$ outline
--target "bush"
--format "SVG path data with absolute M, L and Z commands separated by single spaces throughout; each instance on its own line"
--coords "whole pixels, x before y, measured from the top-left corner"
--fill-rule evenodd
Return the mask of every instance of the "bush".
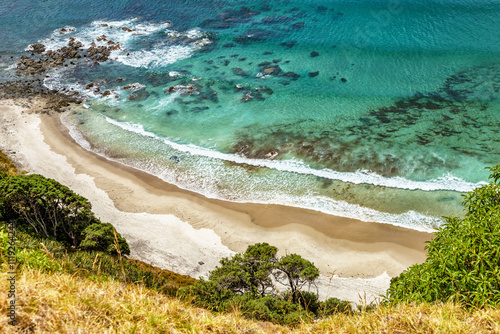
M 110 254 L 118 254 L 115 245 L 115 232 L 120 251 L 122 255 L 130 255 L 130 250 L 126 241 L 119 233 L 115 231 L 113 226 L 109 223 L 95 223 L 85 228 L 85 229 L 82 233 L 83 239 L 79 246 L 81 249 L 90 250 L 103 251 Z
M 111 254 L 117 254 L 114 245 L 115 239 L 112 225 L 108 223 L 104 224 L 93 215 L 90 202 L 85 198 L 76 194 L 67 187 L 52 179 L 46 178 L 40 175 L 32 174 L 7 177 L 0 180 L 0 220 L 11 220 L 16 222 L 16 229 L 44 238 L 50 238 L 57 241 L 63 242 L 76 248 L 80 246 L 88 250 L 98 250 L 105 251 Z M 130 254 L 130 249 L 124 238 L 117 234 L 118 241 L 122 254 Z
M 453 300 L 467 307 L 500 306 L 500 169 L 500 165 L 488 169 L 492 172 L 488 184 L 467 193 L 463 202 L 466 211 L 465 218 L 450 217 L 446 218 L 447 224 L 443 226 L 436 232 L 436 236 L 427 246 L 428 252 L 426 261 L 421 264 L 414 265 L 397 277 L 393 278 L 387 294 L 387 300 L 394 303 L 403 302 L 420 302 L 448 301 Z
M 321 303 L 319 308 L 318 313 L 321 317 L 326 317 L 338 313 L 352 314 L 353 310 L 349 301 L 345 301 L 335 298 L 330 298 L 325 301 Z
M 247 317 L 263 321 L 268 321 L 293 326 L 297 325 L 304 321 L 312 320 L 312 317 L 299 305 L 282 299 L 275 295 L 265 295 L 267 296 L 255 299 L 247 299 L 246 302 L 241 305 L 241 310 Z
M 197 305 L 216 311 L 222 311 L 241 310 L 246 317 L 288 325 L 295 325 L 301 322 L 309 321 L 322 314 L 331 314 L 333 309 L 341 309 L 341 306 L 334 308 L 329 301 L 326 307 L 318 299 L 318 295 L 302 288 L 311 286 L 319 275 L 318 270 L 313 263 L 295 254 L 286 255 L 280 258 L 276 258 L 277 248 L 266 243 L 259 243 L 249 246 L 245 252 L 236 254 L 231 258 L 225 258 L 220 261 L 220 266 L 211 271 L 208 280 L 202 279 L 190 287 L 181 289 L 180 297 L 189 299 Z M 275 286 L 275 282 L 279 282 L 290 288 L 282 294 L 278 292 Z M 326 308 L 329 312 L 322 312 Z M 350 302 L 344 302 L 347 306 Z

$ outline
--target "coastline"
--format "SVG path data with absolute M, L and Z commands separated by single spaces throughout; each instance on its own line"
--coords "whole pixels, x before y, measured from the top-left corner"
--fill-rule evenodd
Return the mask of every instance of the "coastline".
M 234 203 L 205 197 L 164 182 L 156 177 L 111 161 L 85 150 L 75 143 L 62 123 L 58 114 L 47 115 L 32 113 L 39 108 L 35 104 L 31 111 L 27 111 L 28 105 L 18 106 L 11 100 L 0 102 L 1 149 L 24 170 L 55 179 L 91 201 L 95 213 L 103 221 L 112 223 L 130 244 L 131 256 L 157 266 L 196 277 L 205 275 L 218 264 L 219 259 L 245 250 L 248 245 L 258 242 L 267 242 L 278 247 L 280 254 L 297 253 L 315 263 L 322 275 L 319 283 L 320 296 L 341 298 L 356 301 L 364 292 L 369 299 L 386 291 L 390 277 L 397 275 L 406 268 L 425 259 L 424 242 L 431 239 L 432 234 L 410 230 L 386 224 L 370 223 L 329 215 L 311 210 L 268 204 Z

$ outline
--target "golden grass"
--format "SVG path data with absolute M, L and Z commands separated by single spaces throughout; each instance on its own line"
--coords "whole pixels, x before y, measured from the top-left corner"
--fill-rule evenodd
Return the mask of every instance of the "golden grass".
M 140 286 L 110 281 L 98 282 L 83 278 L 58 273 L 49 275 L 38 270 L 25 269 L 18 275 L 16 283 L 16 314 L 18 324 L 14 327 L 8 324 L 6 302 L 1 303 L 0 333 L 207 333 L 211 332 L 218 333 L 287 333 L 287 329 L 276 325 L 254 322 L 243 318 L 238 314 L 213 314 L 209 311 L 198 308 Z M 0 296 L 7 296 L 6 285 L 1 283 Z M 7 274 L 3 272 L 0 276 L 0 282 L 6 282 Z
M 500 309 L 481 310 L 470 313 L 453 304 L 433 305 L 426 304 L 418 306 L 411 305 L 383 306 L 371 312 L 362 312 L 351 316 L 340 314 L 328 319 L 302 325 L 294 329 L 282 326 L 244 319 L 239 313 L 216 314 L 140 286 L 111 281 L 99 282 L 66 274 L 47 274 L 38 270 L 24 269 L 18 275 L 16 284 L 17 294 L 17 327 L 8 325 L 6 302 L 1 303 L 0 333 L 274 333 L 452 333 L 500 333 Z M 6 285 L 7 273 L 1 272 L 0 277 L 0 296 L 7 296 Z
M 0 150 L 0 173 L 5 173 L 5 175 L 10 176 L 16 175 L 20 173 L 19 172 L 17 168 L 13 162 L 2 152 Z

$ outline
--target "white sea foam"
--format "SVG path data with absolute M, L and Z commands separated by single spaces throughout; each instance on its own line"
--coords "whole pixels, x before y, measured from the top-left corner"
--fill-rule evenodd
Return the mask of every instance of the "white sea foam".
M 134 51 L 119 55 L 116 60 L 128 66 L 134 67 L 153 68 L 163 67 L 170 64 L 174 63 L 179 60 L 189 58 L 193 53 L 193 48 L 188 46 L 174 45 L 169 46 L 160 44 L 151 50 L 142 50 Z
M 203 37 L 203 33 L 197 29 L 192 29 L 186 32 L 180 32 L 168 29 L 171 25 L 171 22 L 159 23 L 142 23 L 135 19 L 116 21 L 94 21 L 90 25 L 79 28 L 65 27 L 62 35 L 60 29 L 56 29 L 49 38 L 38 41 L 45 45 L 47 50 L 56 50 L 66 46 L 70 37 L 82 43 L 84 48 L 90 47 L 92 43 L 107 46 L 108 40 L 119 44 L 120 48 L 111 52 L 110 58 L 131 67 L 154 68 L 162 67 L 192 56 L 193 52 L 211 43 L 209 39 Z M 146 49 L 134 50 L 134 43 L 149 35 L 162 32 L 166 34 L 166 39 Z M 171 42 L 172 38 L 184 40 L 182 44 Z M 103 40 L 97 40 L 104 36 Z
M 179 144 L 167 139 L 160 137 L 153 133 L 144 130 L 143 126 L 126 122 L 119 122 L 109 118 L 105 118 L 108 122 L 117 126 L 125 130 L 134 132 L 141 135 L 154 138 L 161 140 L 167 145 L 179 151 L 195 155 L 261 167 L 265 167 L 281 171 L 288 172 L 313 175 L 324 178 L 357 184 L 368 184 L 387 187 L 403 189 L 432 191 L 437 190 L 449 190 L 453 191 L 466 192 L 484 184 L 486 182 L 472 183 L 466 181 L 449 174 L 433 180 L 425 181 L 414 181 L 406 179 L 402 177 L 385 177 L 372 172 L 360 170 L 355 172 L 340 172 L 328 169 L 315 169 L 308 166 L 303 162 L 295 160 L 273 160 L 251 159 L 241 156 L 233 154 L 222 153 L 215 150 L 200 147 L 192 144 L 186 145 Z

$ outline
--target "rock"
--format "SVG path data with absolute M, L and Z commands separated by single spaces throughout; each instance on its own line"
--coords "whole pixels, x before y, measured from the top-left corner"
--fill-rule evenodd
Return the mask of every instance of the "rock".
M 131 101 L 142 101 L 147 99 L 150 95 L 145 89 L 143 89 L 132 93 L 128 96 L 128 100 Z
M 232 43 L 227 43 L 222 46 L 226 48 L 231 48 L 236 46 L 236 44 Z
M 180 158 L 180 157 L 176 155 L 173 155 L 168 158 L 176 163 L 179 163 L 181 159 Z
M 318 57 L 319 55 L 319 53 L 315 51 L 314 51 L 310 53 L 310 56 L 314 58 L 314 57 Z
M 292 20 L 290 17 L 282 16 L 279 16 L 275 17 L 266 17 L 261 20 L 261 23 L 264 24 L 268 25 L 271 24 L 275 24 L 288 22 Z
M 243 102 L 248 102 L 252 100 L 253 100 L 253 96 L 249 93 L 246 93 L 241 100 Z
M 30 53 L 31 52 L 39 54 L 44 53 L 46 49 L 45 45 L 44 45 L 40 43 L 34 43 L 30 45 L 29 45 L 28 49 Z
M 293 26 L 290 26 L 294 29 L 298 30 L 303 29 L 303 28 L 305 24 L 304 22 L 298 22 L 291 25 Z
M 199 261 L 198 263 L 199 265 L 203 265 L 206 264 L 202 261 Z
M 281 76 L 283 77 L 290 78 L 290 79 L 295 81 L 296 80 L 300 78 L 300 75 L 290 71 L 285 73 Z
M 282 71 L 282 69 L 277 65 L 272 65 L 274 66 L 269 66 L 264 68 L 263 71 L 265 74 L 274 75 L 279 75 Z
M 206 106 L 202 107 L 195 107 L 191 109 L 191 112 L 198 113 L 202 111 L 207 110 L 210 108 Z
M 315 71 L 317 72 L 309 72 L 308 75 L 310 77 L 315 77 L 319 75 L 319 71 Z
M 108 60 L 112 49 L 108 47 L 104 46 L 92 46 L 87 49 L 87 56 L 94 60 L 102 62 L 104 62 Z
M 289 49 L 296 45 L 297 42 L 295 41 L 292 41 L 288 42 L 284 42 L 279 45 L 281 45 Z
M 166 91 L 165 89 L 165 94 L 171 94 L 176 92 L 180 92 L 182 96 L 183 95 L 196 95 L 200 93 L 198 87 L 192 86 L 187 86 L 177 85 L 175 86 L 169 87 Z
M 261 87 L 259 87 L 255 88 L 255 90 L 260 92 L 265 93 L 269 95 L 272 95 L 274 92 L 271 88 L 263 86 Z
M 167 117 L 168 116 L 171 116 L 176 114 L 179 112 L 177 111 L 178 110 L 172 109 L 166 112 Z
M 339 79 L 342 81 L 340 82 L 344 82 L 344 83 L 348 81 L 346 80 L 348 79 L 344 78 Z
M 133 30 L 127 27 L 122 27 L 122 30 L 128 32 L 132 32 L 136 30 Z
M 249 76 L 243 69 L 239 68 L 234 68 L 233 67 L 232 72 L 237 75 L 246 77 Z

